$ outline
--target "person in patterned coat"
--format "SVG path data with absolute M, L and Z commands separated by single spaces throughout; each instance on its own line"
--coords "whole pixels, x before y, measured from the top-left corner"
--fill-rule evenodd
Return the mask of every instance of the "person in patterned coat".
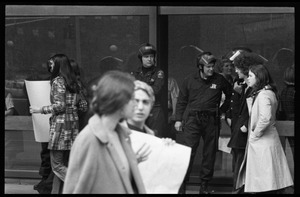
M 52 169 L 55 175 L 53 183 L 52 193 L 62 193 L 63 183 L 65 179 L 67 169 L 70 150 L 75 139 L 79 131 L 78 110 L 85 111 L 87 110 L 87 102 L 80 93 L 80 89 L 74 72 L 70 64 L 70 62 L 67 56 L 63 54 L 56 54 L 49 59 L 50 64 L 48 65 L 51 73 L 50 82 L 51 83 L 50 98 L 51 105 L 42 107 L 30 106 L 30 113 L 52 114 L 49 121 L 50 123 L 50 135 L 48 147 L 50 150 L 50 156 Z

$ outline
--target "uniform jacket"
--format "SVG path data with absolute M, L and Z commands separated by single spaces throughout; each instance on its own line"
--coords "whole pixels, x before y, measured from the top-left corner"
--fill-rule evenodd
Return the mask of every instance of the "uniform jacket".
M 199 72 L 192 74 L 185 78 L 180 89 L 178 100 L 176 107 L 176 114 L 175 121 L 181 121 L 185 119 L 183 116 L 184 112 L 186 114 L 189 109 L 198 110 L 198 111 L 207 110 L 212 110 L 216 111 L 216 107 L 220 105 L 222 91 L 225 95 L 225 100 L 220 109 L 222 113 L 225 113 L 229 107 L 231 94 L 232 89 L 230 84 L 223 76 L 218 73 L 216 73 L 207 80 L 202 79 Z
M 54 78 L 51 87 L 50 95 L 50 99 L 51 105 L 42 107 L 42 113 L 47 114 L 52 113 L 50 120 L 50 138 L 48 148 L 52 150 L 70 150 L 73 143 L 79 131 L 78 118 L 78 110 L 85 111 L 87 110 L 87 101 L 78 94 L 74 93 L 70 93 L 66 88 L 66 83 L 63 77 L 59 76 Z
M 246 151 L 237 179 L 236 189 L 245 184 L 245 192 L 260 192 L 281 189 L 293 185 L 293 181 L 291 176 L 286 157 L 281 144 L 278 133 L 275 126 L 275 118 L 277 106 L 277 102 L 275 94 L 266 85 L 258 94 L 254 102 L 252 97 L 247 98 L 247 102 L 249 113 L 248 140 L 246 148 Z
M 235 114 L 233 113 L 232 119 L 232 123 L 231 127 L 232 131 L 230 140 L 228 144 L 228 147 L 241 149 L 245 149 L 247 142 L 247 138 L 248 132 L 242 132 L 240 128 L 244 125 L 247 129 L 248 125 L 249 114 L 246 99 L 248 96 L 250 92 L 250 86 L 245 93 L 244 87 L 241 97 L 238 97 L 236 91 L 235 94 L 230 98 L 234 99 L 238 99 L 238 101 L 235 101 L 231 102 L 231 105 L 235 105 L 237 106 L 232 106 L 232 108 L 238 108 L 237 113 Z
M 119 125 L 115 128 L 118 134 L 124 151 L 128 160 L 130 171 L 132 175 L 132 180 L 129 179 L 124 170 L 119 156 L 114 146 L 111 142 L 108 132 L 111 132 L 100 122 L 101 118 L 96 114 L 90 118 L 87 126 L 80 132 L 75 141 L 71 150 L 70 155 L 69 164 L 64 185 L 63 193 L 87 193 L 91 194 L 102 193 L 108 193 L 131 194 L 135 191 L 138 193 L 145 193 L 145 188 L 139 171 L 136 157 L 131 147 L 129 135 L 131 131 L 123 126 Z
M 143 81 L 144 82 L 151 86 L 153 89 L 155 97 L 155 102 L 154 107 L 160 105 L 162 96 L 162 91 L 164 83 L 164 73 L 162 70 L 155 66 L 150 67 L 152 68 L 143 69 L 142 67 L 139 67 L 137 71 L 134 73 L 133 74 L 137 80 Z

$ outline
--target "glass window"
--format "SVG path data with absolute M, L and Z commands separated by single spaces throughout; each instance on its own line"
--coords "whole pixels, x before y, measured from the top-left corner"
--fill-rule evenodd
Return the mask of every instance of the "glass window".
M 294 29 L 295 25 L 294 14 L 269 14 L 225 14 L 181 15 L 169 15 L 169 74 L 175 77 L 181 83 L 184 76 L 196 70 L 195 58 L 202 51 L 211 51 L 218 59 L 227 53 L 234 47 L 243 46 L 250 48 L 253 52 L 257 53 L 268 60 L 268 67 L 280 90 L 283 86 L 282 75 L 284 68 L 294 63 Z
M 70 6 L 63 7 L 57 6 L 46 8 L 47 6 L 34 7 L 26 14 L 26 8 L 18 10 L 19 6 L 12 6 L 14 12 L 5 17 L 5 90 L 11 94 L 13 105 L 14 103 L 15 113 L 10 115 L 19 116 L 30 117 L 28 97 L 24 83 L 24 80 L 43 80 L 48 79 L 49 75 L 46 64 L 48 59 L 53 55 L 57 53 L 62 53 L 67 55 L 70 59 L 74 59 L 82 69 L 81 75 L 85 83 L 87 84 L 108 70 L 117 69 L 130 72 L 137 69 L 139 62 L 137 55 L 138 48 L 142 43 L 149 42 L 150 35 L 149 30 L 150 11 L 145 8 L 141 9 L 137 8 L 126 8 L 129 14 L 123 14 L 122 7 L 107 7 L 111 12 L 100 15 L 91 15 L 84 6 L 79 6 L 75 9 L 79 13 L 73 13 L 69 11 Z M 6 176 L 20 176 L 20 174 L 12 172 L 23 172 L 23 176 L 36 177 L 41 163 L 40 153 L 41 147 L 40 143 L 35 142 L 33 131 L 16 128 L 16 130 L 12 129 L 6 129 L 5 134 L 5 162 Z M 18 128 L 18 118 L 11 117 L 6 121 L 6 125 L 15 123 Z M 31 124 L 31 119 L 25 119 L 23 123 Z M 42 13 L 42 10 L 51 12 L 55 15 Z M 35 173 L 27 174 L 28 170 Z M 90 10 L 95 12 L 94 7 Z M 35 15 L 30 13 L 40 13 Z M 105 9 L 100 6 L 99 9 Z
M 255 13 L 255 9 L 244 13 L 233 13 L 234 9 L 227 9 L 223 8 L 218 10 L 211 8 L 197 8 L 189 7 L 182 9 L 178 8 L 162 8 L 161 13 L 168 17 L 168 75 L 176 79 L 180 88 L 185 76 L 198 71 L 196 64 L 196 56 L 203 51 L 210 51 L 219 59 L 235 47 L 243 46 L 252 49 L 252 51 L 260 55 L 268 61 L 267 66 L 280 91 L 284 86 L 282 76 L 283 70 L 294 63 L 295 23 L 294 14 L 289 12 L 287 13 L 260 13 L 262 12 Z M 232 155 L 218 150 L 215 165 L 215 172 L 214 177 L 232 178 L 232 165 L 231 163 Z M 198 149 L 198 153 L 195 159 L 191 176 L 191 182 L 195 182 L 199 175 L 199 167 L 202 156 L 202 142 Z M 292 174 L 294 169 L 293 162 L 293 157 L 289 148 L 286 151 L 288 160 Z M 229 127 L 222 121 L 221 137 L 225 127 Z

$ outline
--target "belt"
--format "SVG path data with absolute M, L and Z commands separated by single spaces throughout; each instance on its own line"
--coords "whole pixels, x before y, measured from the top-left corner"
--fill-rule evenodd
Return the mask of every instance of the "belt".
M 209 116 L 216 116 L 216 111 L 209 111 L 207 110 L 197 111 L 194 110 L 189 112 L 189 116 L 198 116 L 196 115 L 200 116 L 198 115 L 202 116 L 200 115 Z

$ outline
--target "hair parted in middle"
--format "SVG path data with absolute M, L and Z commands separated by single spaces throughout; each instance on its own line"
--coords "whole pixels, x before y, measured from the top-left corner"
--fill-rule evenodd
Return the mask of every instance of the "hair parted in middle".
M 68 57 L 64 54 L 56 54 L 49 58 L 48 63 L 48 68 L 50 60 L 53 60 L 54 64 L 53 70 L 50 77 L 51 83 L 52 85 L 53 79 L 54 79 L 58 76 L 59 76 L 63 77 L 66 82 L 66 89 L 72 93 L 78 93 L 79 91 L 79 87 L 78 85 L 76 76 L 74 71 L 70 64 L 70 61 Z
M 139 80 L 135 80 L 134 82 L 135 86 L 135 91 L 138 90 L 143 90 L 149 97 L 151 101 L 151 105 L 152 107 L 155 101 L 155 97 L 153 89 L 151 86 L 144 82 Z

